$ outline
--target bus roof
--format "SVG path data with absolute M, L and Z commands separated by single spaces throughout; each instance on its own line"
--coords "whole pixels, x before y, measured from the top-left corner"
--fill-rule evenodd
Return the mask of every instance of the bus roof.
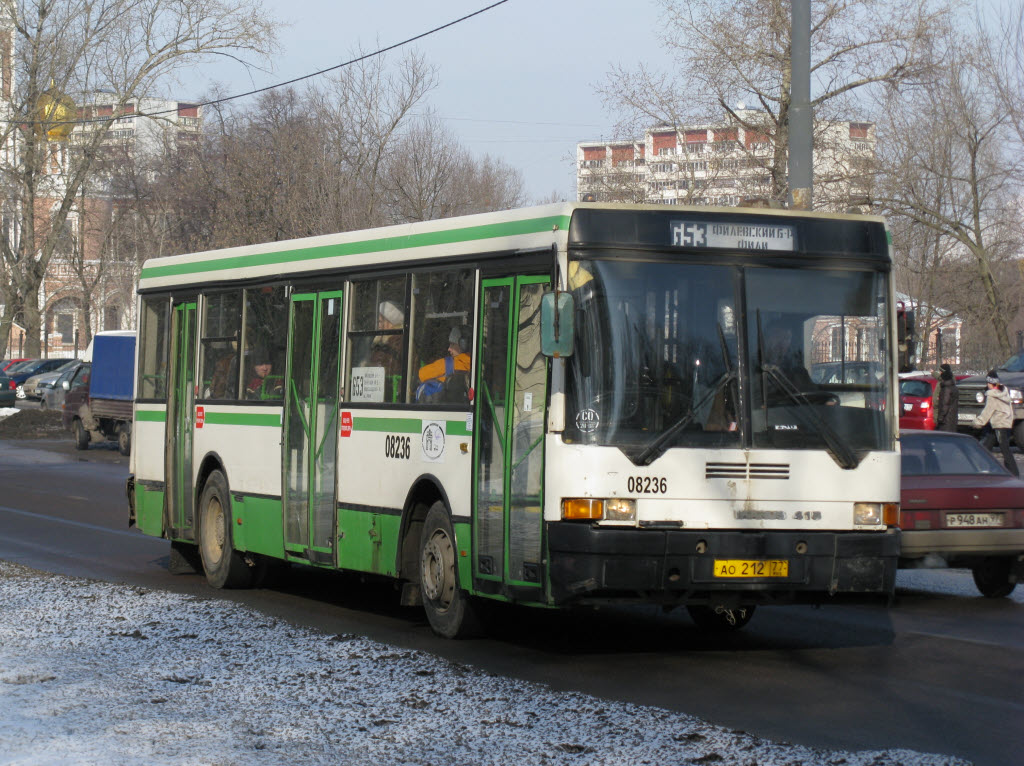
M 554 244 L 563 249 L 570 241 L 570 228 L 577 211 L 595 211 L 580 217 L 590 221 L 619 219 L 620 225 L 608 228 L 582 224 L 575 231 L 576 237 L 593 244 L 594 240 L 617 245 L 638 234 L 637 221 L 693 220 L 732 221 L 774 218 L 785 227 L 788 219 L 833 224 L 844 220 L 855 226 L 885 230 L 882 217 L 823 213 L 769 208 L 643 205 L 569 202 L 428 221 L 150 259 L 143 264 L 139 284 L 139 292 L 176 286 L 201 285 L 208 282 L 273 278 L 286 273 L 297 275 L 429 259 L 466 257 L 483 252 L 520 252 L 548 249 Z M 651 235 L 649 245 L 667 246 L 668 231 L 662 226 L 657 235 Z

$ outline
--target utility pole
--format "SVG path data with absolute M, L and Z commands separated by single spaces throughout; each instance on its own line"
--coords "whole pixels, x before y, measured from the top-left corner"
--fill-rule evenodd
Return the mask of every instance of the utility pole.
M 813 169 L 812 129 L 813 117 L 810 102 L 810 33 L 811 23 L 810 0 L 792 0 L 791 59 L 791 87 L 789 117 L 789 184 L 791 192 L 791 208 L 809 210 L 813 208 L 812 193 Z

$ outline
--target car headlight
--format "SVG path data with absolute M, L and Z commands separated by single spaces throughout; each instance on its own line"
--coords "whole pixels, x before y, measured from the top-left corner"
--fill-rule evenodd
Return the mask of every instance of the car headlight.
M 1024 394 L 1021 389 L 1009 388 L 1008 390 L 1012 403 L 1017 405 L 1021 404 L 1024 399 Z
M 864 526 L 897 526 L 899 519 L 899 505 L 895 503 L 871 503 L 861 502 L 854 505 L 853 521 L 855 525 Z
M 636 517 L 636 501 L 631 499 L 612 498 L 608 499 L 592 498 L 567 498 L 562 500 L 562 520 L 597 520 L 620 521 L 634 521 Z

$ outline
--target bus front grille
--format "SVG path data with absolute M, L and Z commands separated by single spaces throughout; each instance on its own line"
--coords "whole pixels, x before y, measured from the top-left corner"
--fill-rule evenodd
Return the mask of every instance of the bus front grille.
M 705 475 L 706 479 L 780 479 L 785 480 L 789 478 L 789 472 L 790 468 L 788 464 L 760 463 L 741 463 L 707 462 Z

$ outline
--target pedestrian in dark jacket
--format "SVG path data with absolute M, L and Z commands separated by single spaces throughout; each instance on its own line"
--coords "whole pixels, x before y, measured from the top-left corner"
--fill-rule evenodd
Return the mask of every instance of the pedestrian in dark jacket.
M 941 368 L 935 413 L 937 430 L 956 432 L 958 424 L 958 391 L 956 381 L 949 364 L 942 364 Z

